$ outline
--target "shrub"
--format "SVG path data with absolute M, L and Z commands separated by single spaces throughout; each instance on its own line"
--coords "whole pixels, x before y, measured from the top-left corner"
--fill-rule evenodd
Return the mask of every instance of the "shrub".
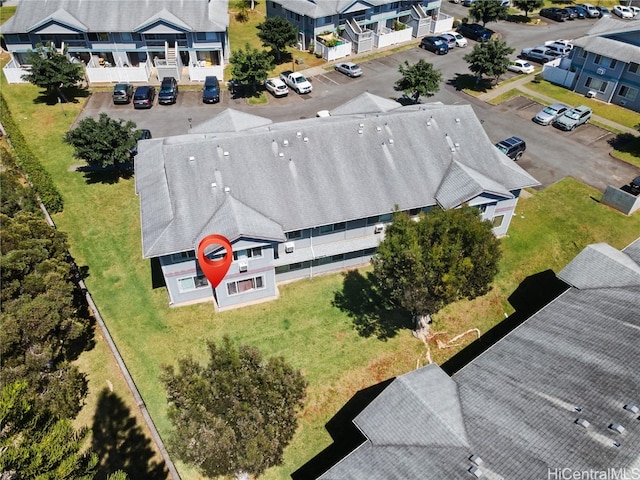
M 63 211 L 63 200 L 61 194 L 55 186 L 51 177 L 31 151 L 19 128 L 13 119 L 3 95 L 0 95 L 0 111 L 2 111 L 2 122 L 12 147 L 15 157 L 25 176 L 36 192 L 42 202 L 50 213 L 57 213 Z

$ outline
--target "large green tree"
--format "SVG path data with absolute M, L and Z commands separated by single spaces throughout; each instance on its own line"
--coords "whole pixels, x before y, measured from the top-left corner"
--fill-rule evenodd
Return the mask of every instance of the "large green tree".
M 493 78 L 496 84 L 499 80 L 500 76 L 506 72 L 510 62 L 509 56 L 516 50 L 508 46 L 504 41 L 497 39 L 490 39 L 489 41 L 477 44 L 473 48 L 471 52 L 463 56 L 464 60 L 469 63 L 469 70 L 476 74 L 479 82 L 483 76 L 488 76 Z
M 544 4 L 544 0 L 511 0 L 514 7 L 521 10 L 525 12 L 525 16 L 528 17 L 528 13 L 534 10 L 541 8 Z
M 502 19 L 503 20 L 508 17 L 508 5 L 502 5 L 501 0 L 476 0 L 469 9 L 469 15 L 476 21 L 482 21 L 483 26 L 490 22 L 495 22 Z
M 66 55 L 59 52 L 52 43 L 47 45 L 38 44 L 35 50 L 28 51 L 26 57 L 26 62 L 29 66 L 28 73 L 22 76 L 22 79 L 39 87 L 46 89 L 48 97 L 57 92 L 60 99 L 66 101 L 66 98 L 62 90 L 70 88 L 75 86 L 84 79 L 82 67 L 80 63 L 72 63 Z
M 307 383 L 301 373 L 288 365 L 283 358 L 271 358 L 265 361 L 258 350 L 249 346 L 236 347 L 226 336 L 219 345 L 208 342 L 209 359 L 207 365 L 202 365 L 190 358 L 180 359 L 177 371 L 171 366 L 164 366 L 161 378 L 166 387 L 169 406 L 168 415 L 175 429 L 168 442 L 170 450 L 183 461 L 194 466 L 205 476 L 233 475 L 240 476 L 247 474 L 258 475 L 270 467 L 281 463 L 283 451 L 293 436 L 297 426 L 297 411 L 302 407 Z
M 103 167 L 112 165 L 120 175 L 122 173 L 121 164 L 130 160 L 130 149 L 136 144 L 136 124 L 132 121 L 125 122 L 121 119 L 114 120 L 105 113 L 101 113 L 97 121 L 90 117 L 81 120 L 75 129 L 68 131 L 63 139 L 74 147 L 76 157 L 85 161 L 91 165 Z
M 57 418 L 73 418 L 80 409 L 87 390 L 87 383 L 84 375 L 69 362 L 74 359 L 90 333 L 90 323 L 84 315 L 80 315 L 82 306 L 71 267 L 67 259 L 67 245 L 65 235 L 49 226 L 39 213 L 19 212 L 13 218 L 0 213 L 1 228 L 0 233 L 0 279 L 2 287 L 0 301 L 0 349 L 2 356 L 0 378 L 2 385 L 20 380 L 27 380 L 27 391 L 40 411 L 48 410 Z
M 273 67 L 273 60 L 267 51 L 251 48 L 247 42 L 244 49 L 235 51 L 230 57 L 231 69 L 231 73 L 233 80 L 244 85 L 248 85 L 253 91 L 258 84 L 262 84 L 268 76 L 268 74 Z
M 402 91 L 404 94 L 413 98 L 414 102 L 418 102 L 420 96 L 430 96 L 439 91 L 442 76 L 441 72 L 435 69 L 432 64 L 428 63 L 423 60 L 419 60 L 416 64 L 411 65 L 405 60 L 404 64 L 399 64 L 399 72 L 402 76 L 394 85 L 395 91 Z
M 275 54 L 277 62 L 280 62 L 281 56 L 287 47 L 296 45 L 298 38 L 298 30 L 293 23 L 281 17 L 267 17 L 265 21 L 257 25 L 258 32 L 257 34 L 261 41 L 263 46 L 270 47 Z
M 52 480 L 65 479 L 92 480 L 97 467 L 98 459 L 94 453 L 83 451 L 88 433 L 86 427 L 76 431 L 68 419 L 55 419 L 38 411 L 29 399 L 26 382 L 13 382 L 8 384 L 4 384 L 0 393 L 0 423 L 3 427 L 0 431 L 0 478 Z
M 436 207 L 428 213 L 421 213 L 417 222 L 405 212 L 395 212 L 392 223 L 387 227 L 384 241 L 379 245 L 377 254 L 373 257 L 374 277 L 383 297 L 393 305 L 411 313 L 417 325 L 430 324 L 430 317 L 448 304 L 463 298 L 472 299 L 488 292 L 492 281 L 497 272 L 500 255 L 499 242 L 493 234 L 491 223 L 482 220 L 477 209 L 464 206 L 458 209 L 444 210 Z

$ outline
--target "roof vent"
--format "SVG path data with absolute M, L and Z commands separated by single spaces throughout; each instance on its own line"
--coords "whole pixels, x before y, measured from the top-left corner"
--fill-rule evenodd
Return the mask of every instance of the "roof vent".
M 359 126 L 360 128 L 364 128 L 364 124 L 362 123 L 360 123 Z
M 608 428 L 620 434 L 624 433 L 625 429 L 622 425 L 615 423 L 611 423 Z
M 575 422 L 576 424 L 585 428 L 589 428 L 590 427 L 590 423 L 588 420 L 581 418 L 579 418 L 575 420 Z
M 225 193 L 229 193 L 231 189 L 229 188 L 231 187 L 225 187 L 224 190 Z
M 358 134 L 362 135 L 363 133 L 363 129 L 358 129 Z
M 460 118 L 455 118 L 455 122 L 456 124 L 460 124 L 461 121 Z
M 217 183 L 216 182 L 212 182 L 210 185 L 212 189 L 217 187 Z
M 224 151 L 223 154 L 226 158 L 227 157 L 229 156 L 229 151 Z
M 482 465 L 484 462 L 479 456 L 474 454 L 469 457 L 469 460 L 473 463 L 478 466 Z
M 451 152 L 455 152 L 456 150 L 457 149 L 453 146 L 451 146 L 450 149 Z
M 454 143 L 455 148 L 458 149 L 460 148 L 460 143 L 456 142 L 457 143 Z
M 308 137 L 304 137 L 303 140 L 305 143 L 308 143 L 309 139 Z
M 582 410 L 582 407 L 574 406 L 574 411 L 579 413 L 582 412 L 583 408 Z
M 381 132 L 381 130 L 382 130 L 380 126 L 377 126 L 376 129 L 377 132 Z
M 431 121 L 427 121 L 426 124 L 427 126 L 431 126 Z
M 640 408 L 636 405 L 632 404 L 626 404 L 625 406 L 624 404 L 624 409 L 633 413 L 636 414 L 640 412 Z
M 300 138 L 302 136 L 302 132 L 298 131 L 296 133 L 296 137 Z
M 615 447 L 618 448 L 621 446 L 621 443 L 617 441 L 615 441 L 611 444 Z
M 285 146 L 288 146 L 289 145 L 289 141 L 285 139 L 283 142 L 284 147 Z
M 392 145 L 394 144 L 394 140 L 393 139 L 389 139 L 389 144 Z
M 279 155 L 280 158 L 283 158 L 284 157 L 284 153 L 280 152 Z
M 191 162 L 195 161 L 195 157 L 193 156 L 189 156 L 189 161 Z
M 471 466 L 468 471 L 477 478 L 481 477 L 482 475 L 482 471 L 476 466 Z

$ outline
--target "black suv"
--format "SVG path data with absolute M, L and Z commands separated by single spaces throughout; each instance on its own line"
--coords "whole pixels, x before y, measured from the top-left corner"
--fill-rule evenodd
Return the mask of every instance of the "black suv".
M 152 137 L 150 130 L 146 129 L 135 130 L 134 137 L 136 143 L 129 151 L 130 157 L 136 156 L 138 152 L 138 141 L 141 140 L 151 139 Z
M 204 82 L 202 94 L 202 99 L 204 103 L 216 103 L 220 101 L 220 91 L 219 82 L 216 76 L 206 76 Z
M 420 47 L 435 53 L 439 55 L 447 54 L 449 49 L 447 42 L 441 38 L 436 36 L 428 36 L 421 39 Z
M 119 83 L 114 86 L 112 97 L 114 104 L 128 104 L 132 100 L 134 88 L 132 84 L 126 83 Z
M 148 109 L 152 107 L 155 97 L 155 87 L 151 86 L 140 86 L 135 89 L 133 100 L 133 104 L 135 109 L 140 109 L 144 108 Z
M 499 150 L 510 158 L 515 161 L 519 160 L 522 156 L 526 149 L 526 142 L 518 137 L 513 136 L 500 142 L 495 145 Z
M 178 85 L 176 79 L 173 77 L 164 77 L 162 80 L 158 96 L 158 104 L 175 104 L 177 100 L 178 92 Z
M 480 42 L 485 42 L 489 40 L 494 32 L 480 25 L 475 23 L 471 24 L 465 23 L 461 23 L 458 27 L 457 32 L 470 39 Z

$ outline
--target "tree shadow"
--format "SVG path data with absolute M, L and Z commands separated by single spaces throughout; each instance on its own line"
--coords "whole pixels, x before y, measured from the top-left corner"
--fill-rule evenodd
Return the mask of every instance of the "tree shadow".
M 117 169 L 112 166 L 103 167 L 88 165 L 82 166 L 77 168 L 76 171 L 83 173 L 87 184 L 94 184 L 98 183 L 107 184 L 117 184 L 121 179 L 125 180 L 133 177 L 134 171 L 133 164 L 126 164 Z
M 420 100 L 416 101 L 412 98 L 406 95 L 403 95 L 400 97 L 395 98 L 395 102 L 396 101 L 402 105 L 402 106 L 415 105 L 420 103 Z
M 292 63 L 293 61 L 293 57 L 292 53 L 288 51 L 284 51 L 280 52 L 280 58 L 278 59 L 275 51 L 271 50 L 270 54 L 272 57 L 275 65 L 281 65 L 287 63 Z
M 373 274 L 368 271 L 365 276 L 357 270 L 352 270 L 343 274 L 343 281 L 342 290 L 335 293 L 332 304 L 350 317 L 359 335 L 366 337 L 376 336 L 379 340 L 386 340 L 393 337 L 402 329 L 412 328 L 411 313 L 390 307 L 376 289 Z
M 163 463 L 154 460 L 155 453 L 151 446 L 151 442 L 144 434 L 142 428 L 138 425 L 135 417 L 131 416 L 130 411 L 116 394 L 105 388 L 99 394 L 96 411 L 92 428 L 92 449 L 100 459 L 100 466 L 97 474 L 94 478 L 98 480 L 105 480 L 108 475 L 120 470 L 126 472 L 130 480 L 166 480 L 169 474 Z
M 448 84 L 455 87 L 457 91 L 464 90 L 468 90 L 485 93 L 493 87 L 493 79 L 483 78 L 478 81 L 478 77 L 471 74 L 462 74 L 456 73 L 454 78 L 447 80 Z
M 621 152 L 628 153 L 635 156 L 640 157 L 640 138 L 630 133 L 621 133 L 609 139 L 608 142 L 611 147 Z
M 507 16 L 506 20 L 507 22 L 518 23 L 527 24 L 531 22 L 531 17 L 528 17 L 524 15 L 515 14 L 511 14 Z
M 532 315 L 552 301 L 570 287 L 559 279 L 551 269 L 532 275 L 524 279 L 508 299 L 510 304 L 514 307 L 515 312 L 507 318 L 492 328 L 440 366 L 448 375 L 452 376 L 458 371 L 516 328 Z
M 366 438 L 354 424 L 353 419 L 371 403 L 394 379 L 392 378 L 359 391 L 324 425 L 334 442 L 318 454 L 296 471 L 291 474 L 292 480 L 305 480 L 314 479 L 321 475 L 364 442 Z
M 79 99 L 85 98 L 89 97 L 90 93 L 86 88 L 80 87 L 72 87 L 63 90 L 61 95 L 57 92 L 50 93 L 46 90 L 41 90 L 38 95 L 38 96 L 33 99 L 34 104 L 53 106 L 53 105 L 60 104 L 64 111 L 64 104 L 69 103 L 79 103 Z
M 163 274 L 161 265 L 158 257 L 154 257 L 150 259 L 151 275 L 152 289 L 162 288 L 166 286 L 165 278 Z

